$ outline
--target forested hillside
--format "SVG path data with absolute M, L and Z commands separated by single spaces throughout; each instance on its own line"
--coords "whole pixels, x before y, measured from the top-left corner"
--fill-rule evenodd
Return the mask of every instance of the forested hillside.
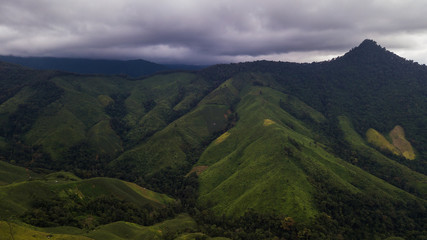
M 160 239 L 204 239 L 226 237 L 232 239 L 383 239 L 394 237 L 409 239 L 423 239 L 427 237 L 427 67 L 402 58 L 386 50 L 371 40 L 366 40 L 345 55 L 325 62 L 300 64 L 296 63 L 263 61 L 212 66 L 195 72 L 170 72 L 133 79 L 117 76 L 71 74 L 55 71 L 38 71 L 0 62 L 0 157 L 3 162 L 0 193 L 10 198 L 0 198 L 5 210 L 12 200 L 18 203 L 12 212 L 0 213 L 0 224 L 29 224 L 39 227 L 71 226 L 78 229 L 57 232 L 46 229 L 34 229 L 42 232 L 83 235 L 95 239 L 125 239 L 118 229 L 122 227 L 133 236 L 149 236 L 146 231 L 170 231 L 165 235 L 155 235 Z M 163 202 L 159 205 L 146 198 L 147 205 L 138 206 L 134 195 L 119 199 L 105 189 L 130 193 L 126 186 L 134 189 L 142 187 L 164 194 L 149 192 Z M 32 186 L 43 191 L 50 189 L 58 196 L 49 198 L 49 204 L 41 205 L 42 195 L 12 194 Z M 64 205 L 73 206 L 71 214 L 52 219 L 48 217 L 53 210 Z M 57 188 L 51 184 L 59 179 L 58 170 L 69 178 Z M 89 187 L 96 183 L 106 187 L 98 196 Z M 122 206 L 126 211 L 105 208 L 109 205 Z M 91 196 L 84 200 L 77 198 L 81 194 Z M 89 233 L 83 234 L 79 229 L 88 229 Z M 73 189 L 70 184 L 81 192 L 63 190 Z

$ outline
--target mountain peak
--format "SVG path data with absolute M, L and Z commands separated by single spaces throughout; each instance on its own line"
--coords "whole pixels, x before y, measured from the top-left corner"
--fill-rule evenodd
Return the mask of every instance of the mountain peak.
M 371 39 L 366 39 L 358 46 L 361 47 L 377 47 L 381 48 L 382 47 L 373 40 Z
M 358 52 L 366 54 L 383 54 L 389 52 L 383 47 L 378 44 L 373 40 L 369 39 L 365 39 L 360 45 L 352 49 L 349 53 L 354 52 Z
M 351 62 L 355 62 L 371 64 L 375 63 L 384 62 L 395 61 L 399 59 L 404 61 L 404 59 L 389 51 L 375 42 L 374 40 L 369 39 L 365 39 L 360 45 L 352 49 L 342 57 L 342 60 Z

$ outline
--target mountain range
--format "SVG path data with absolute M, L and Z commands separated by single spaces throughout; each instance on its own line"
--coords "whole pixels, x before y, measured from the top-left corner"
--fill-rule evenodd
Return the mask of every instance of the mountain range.
M 111 60 L 95 59 L 73 58 L 45 57 L 28 57 L 6 56 L 0 56 L 0 61 L 18 64 L 27 67 L 40 70 L 55 70 L 81 74 L 93 74 L 116 75 L 126 76 L 135 78 L 150 75 L 164 71 L 189 70 L 198 70 L 206 66 L 204 66 L 177 64 L 159 64 L 140 59 L 136 60 Z
M 299 63 L 263 61 L 215 65 L 195 71 L 163 72 L 142 77 L 129 78 L 118 75 L 88 75 L 50 70 L 37 70 L 5 62 L 0 63 L 0 183 L 0 204 L 4 210 L 0 213 L 0 233 L 13 235 L 13 228 L 34 235 L 91 239 L 300 239 L 427 239 L 427 67 L 400 57 L 380 46 L 374 40 L 366 40 L 342 56 L 325 62 Z M 51 213 L 64 206 L 68 206 L 62 215 L 51 217 Z M 112 204 L 118 208 L 107 210 Z

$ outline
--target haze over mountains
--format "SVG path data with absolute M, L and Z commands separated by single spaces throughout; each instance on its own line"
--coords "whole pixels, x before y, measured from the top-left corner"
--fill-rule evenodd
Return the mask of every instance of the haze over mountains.
M 173 71 L 134 79 L 118 76 L 69 74 L 64 72 L 35 70 L 4 62 L 0 63 L 0 151 L 2 179 L 0 206 L 8 211 L 0 212 L 0 232 L 7 234 L 10 228 L 26 228 L 25 223 L 37 226 L 35 234 L 77 234 L 83 239 L 135 239 L 139 237 L 165 239 L 222 239 L 281 239 L 425 239 L 427 235 L 427 67 L 399 57 L 371 40 L 366 40 L 343 56 L 329 61 L 308 64 L 262 61 L 211 66 L 197 71 Z M 50 213 L 63 206 L 72 206 L 62 215 L 52 218 Z M 107 214 L 103 214 L 111 203 L 119 206 Z M 130 181 L 150 190 L 144 190 Z M 40 204 L 41 199 L 49 204 Z
M 139 77 L 153 74 L 161 71 L 184 70 L 197 70 L 206 66 L 202 66 L 177 64 L 159 64 L 140 59 L 138 60 L 129 60 L 125 61 L 119 60 L 85 59 L 66 58 L 44 57 L 27 57 L 5 56 L 0 56 L 0 60 L 6 62 L 13 63 L 32 68 L 42 70 L 57 70 L 76 73 L 85 74 L 125 75 L 132 77 Z

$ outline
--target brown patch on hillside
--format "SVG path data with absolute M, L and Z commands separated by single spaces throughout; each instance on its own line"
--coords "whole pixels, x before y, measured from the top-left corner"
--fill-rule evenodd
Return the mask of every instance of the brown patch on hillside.
M 392 141 L 392 143 L 401 153 L 404 157 L 411 160 L 415 159 L 416 156 L 413 148 L 409 141 L 407 141 L 405 137 L 405 133 L 403 127 L 397 125 L 390 131 L 389 135 Z
M 273 124 L 275 124 L 275 122 L 273 120 L 269 119 L 264 119 L 263 125 L 265 126 L 269 126 Z
M 224 133 L 217 138 L 214 142 L 214 144 L 218 144 L 222 142 L 227 139 L 230 135 L 230 134 L 228 131 Z
M 401 153 L 399 149 L 397 148 L 392 144 L 380 133 L 374 129 L 370 128 L 366 133 L 366 135 L 367 141 L 380 149 L 384 151 L 387 151 L 392 153 L 396 155 L 401 155 Z
M 195 166 L 197 167 L 193 167 L 193 169 L 185 176 L 189 176 L 191 173 L 196 172 L 196 173 L 198 176 L 206 170 L 208 169 L 208 166 Z
M 106 95 L 99 95 L 97 98 L 99 102 L 100 102 L 103 107 L 105 107 L 112 103 L 114 103 L 114 100 L 110 97 Z
M 383 135 L 374 129 L 369 129 L 366 134 L 367 141 L 380 149 L 380 150 L 387 151 L 399 156 L 402 156 L 409 160 L 412 160 L 416 158 L 415 152 L 411 144 L 405 137 L 405 133 L 403 127 L 397 125 L 390 131 L 389 135 L 391 142 L 386 139 Z

